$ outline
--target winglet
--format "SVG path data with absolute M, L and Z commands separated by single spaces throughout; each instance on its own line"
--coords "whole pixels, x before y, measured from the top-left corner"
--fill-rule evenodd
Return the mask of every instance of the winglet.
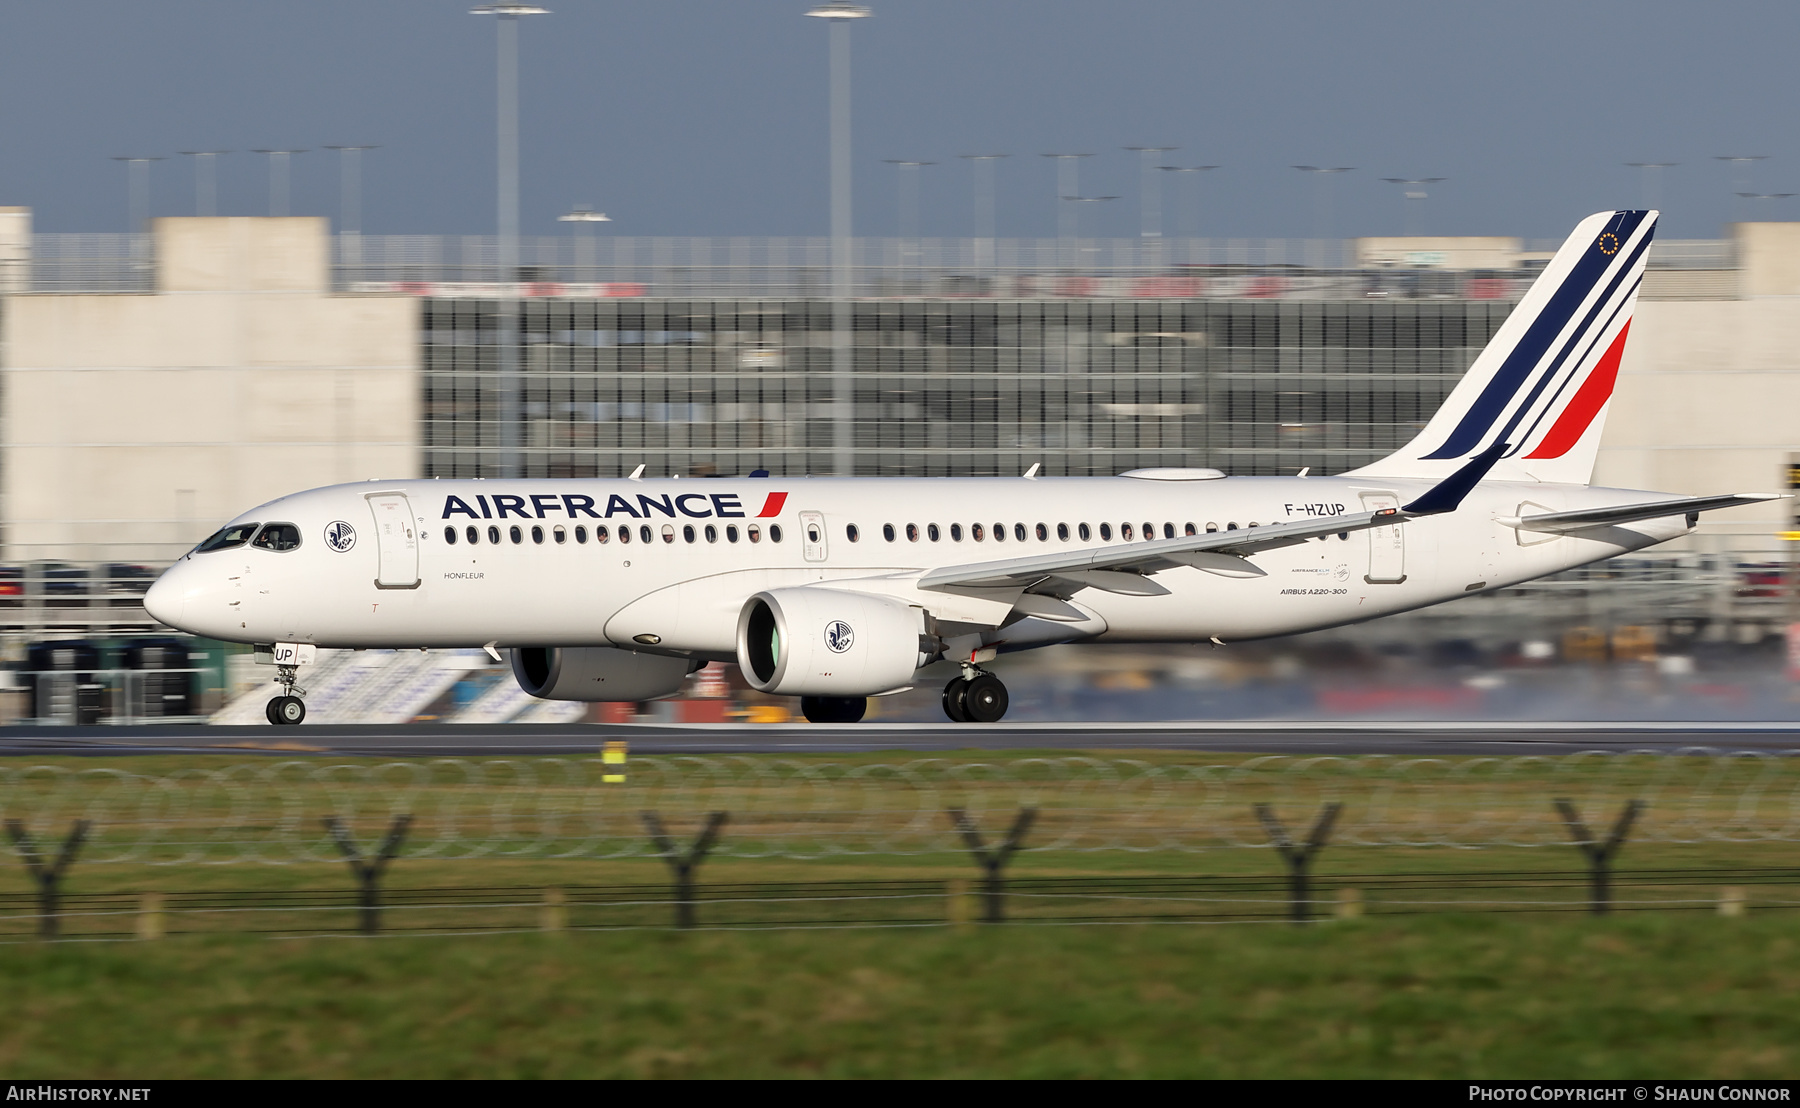
M 1479 483 L 1510 448 L 1509 443 L 1497 442 L 1412 502 L 1403 506 L 1401 510 L 1410 516 L 1424 516 L 1453 512 L 1475 485 Z

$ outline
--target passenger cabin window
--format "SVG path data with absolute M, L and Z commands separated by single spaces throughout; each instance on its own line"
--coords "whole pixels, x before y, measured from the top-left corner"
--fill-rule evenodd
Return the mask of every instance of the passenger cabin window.
M 884 524 L 882 529 L 885 540 L 891 542 L 896 541 L 896 532 L 892 524 Z
M 1085 523 L 1079 523 L 1077 529 L 1077 534 L 1082 542 L 1090 541 L 1091 534 L 1089 525 Z
M 521 528 L 517 525 L 512 525 L 509 529 L 509 537 L 511 542 L 516 545 L 522 543 L 523 537 Z
M 753 524 L 748 526 L 747 531 L 748 541 L 753 544 L 761 543 L 762 535 L 761 530 L 759 525 Z
M 252 543 L 252 547 L 277 552 L 284 552 L 296 549 L 301 545 L 301 537 L 298 527 L 290 523 L 271 523 L 263 527 Z M 454 542 L 454 528 L 447 528 L 450 534 L 450 542 Z
M 952 541 L 959 542 L 963 541 L 963 531 L 962 526 L 958 523 L 954 523 L 950 525 L 949 531 Z
M 1035 527 L 1037 538 L 1041 541 L 1048 541 L 1048 529 L 1046 524 L 1040 522 Z
M 682 529 L 682 535 L 685 543 L 691 544 L 696 541 L 696 531 L 692 524 L 685 524 Z
M 933 542 L 940 542 L 941 535 L 939 527 L 936 523 L 928 524 L 926 530 L 928 539 Z
M 736 525 L 727 525 L 726 532 L 727 541 L 734 544 L 739 541 L 739 532 Z
M 618 541 L 622 543 L 629 543 L 632 539 L 632 532 L 629 525 L 622 525 L 618 532 Z
M 905 526 L 906 535 L 909 541 L 916 543 L 919 539 L 919 529 L 916 524 L 909 523 Z
M 196 547 L 195 553 L 205 553 L 239 546 L 248 542 L 257 529 L 258 523 L 247 523 L 227 526 L 214 534 Z
M 1142 533 L 1144 541 L 1150 541 L 1154 540 L 1156 533 L 1155 527 L 1153 523 L 1147 522 L 1143 525 Z
M 1208 522 L 1205 526 L 1206 533 L 1217 533 L 1220 529 L 1218 524 L 1214 522 Z
M 769 537 L 771 542 L 778 543 L 783 542 L 783 537 L 782 528 L 777 524 L 771 524 L 769 527 Z
M 1022 523 L 1014 523 L 1013 528 L 1014 536 L 1017 541 L 1024 542 L 1027 538 L 1027 531 L 1026 526 Z
M 859 528 L 854 524 L 848 524 L 846 527 L 846 536 L 848 540 L 853 543 L 858 542 L 860 535 Z
M 996 542 L 1004 542 L 1006 538 L 1006 529 L 1004 524 L 996 523 L 993 527 L 993 537 Z
M 807 526 L 807 541 L 811 543 L 816 544 L 821 541 L 821 531 L 819 525 L 810 522 Z
M 665 544 L 672 544 L 675 540 L 675 530 L 673 524 L 663 524 L 661 528 L 661 536 Z M 691 528 L 689 534 L 691 542 Z
M 478 544 L 480 531 L 475 525 L 470 525 L 465 528 L 464 536 L 467 542 L 472 545 Z
M 574 533 L 575 541 L 579 544 L 586 544 L 588 541 L 588 533 L 585 525 L 577 525 L 574 529 Z
M 555 543 L 560 544 L 564 544 L 567 540 L 567 533 L 565 527 L 558 526 L 553 529 L 552 534 Z
M 1184 534 L 1187 536 L 1193 536 L 1197 534 L 1196 524 L 1192 522 L 1185 523 L 1185 530 Z
M 1173 523 L 1165 523 L 1163 526 L 1163 535 L 1165 539 L 1171 539 L 1175 537 L 1175 529 Z
M 1112 537 L 1112 532 L 1110 524 L 1106 523 L 1099 524 L 1099 532 L 1100 536 L 1103 541 L 1111 541 Z
M 610 532 L 608 527 L 604 525 L 597 525 L 594 531 L 595 541 L 600 544 L 604 544 L 608 542 L 610 537 Z
M 1059 523 L 1057 526 L 1057 534 L 1060 541 L 1068 542 L 1070 536 L 1070 531 L 1067 523 Z
M 984 540 L 984 529 L 982 524 L 976 523 L 971 526 L 971 536 L 973 540 L 979 542 Z
M 647 525 L 640 525 L 638 529 L 638 537 L 642 543 L 647 544 L 652 543 L 652 529 Z
M 497 525 L 490 525 L 487 529 L 488 540 L 490 544 L 498 544 L 501 540 L 499 529 Z
M 1123 541 L 1131 541 L 1134 536 L 1134 532 L 1132 524 L 1123 522 L 1120 526 L 1120 536 Z
M 455 527 L 447 525 L 444 529 L 444 538 L 447 544 L 451 545 L 455 545 L 458 537 Z
M 543 528 L 538 525 L 534 525 L 531 529 L 531 536 L 534 544 L 543 544 L 545 536 Z
M 715 525 L 709 524 L 704 527 L 704 533 L 706 540 L 709 544 L 718 542 L 718 531 Z

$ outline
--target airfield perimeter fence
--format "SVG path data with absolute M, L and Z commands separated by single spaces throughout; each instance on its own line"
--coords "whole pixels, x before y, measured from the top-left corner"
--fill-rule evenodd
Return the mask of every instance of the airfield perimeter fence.
M 690 926 L 737 928 L 928 926 L 1003 919 L 1027 923 L 1208 923 L 1447 911 L 1763 910 L 1800 908 L 1800 751 L 1693 751 L 1498 757 L 1258 757 L 1207 764 L 1075 756 L 885 761 L 658 756 L 373 762 L 260 761 L 146 774 L 113 767 L 38 766 L 0 769 L 0 817 L 19 864 L 0 891 L 0 941 L 42 935 L 94 939 L 221 931 L 281 934 L 441 933 Z

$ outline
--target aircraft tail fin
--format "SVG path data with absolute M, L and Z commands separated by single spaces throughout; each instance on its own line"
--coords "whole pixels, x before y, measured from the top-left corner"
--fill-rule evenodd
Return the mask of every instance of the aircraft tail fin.
M 1501 443 L 1511 444 L 1489 474 L 1496 479 L 1588 484 L 1659 212 L 1624 210 L 1594 214 L 1578 225 L 1421 433 L 1395 454 L 1351 473 L 1357 475 L 1442 479 Z

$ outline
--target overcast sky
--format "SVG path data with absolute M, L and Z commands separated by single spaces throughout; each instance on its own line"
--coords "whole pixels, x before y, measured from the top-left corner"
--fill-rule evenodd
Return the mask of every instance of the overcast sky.
M 972 231 L 970 153 L 1011 153 L 998 167 L 1000 235 L 1055 235 L 1055 169 L 1042 152 L 1084 150 L 1080 191 L 1121 199 L 1083 206 L 1083 233 L 1130 236 L 1139 230 L 1139 162 L 1123 145 L 1174 145 L 1171 164 L 1222 166 L 1201 176 L 1200 233 L 1213 236 L 1306 236 L 1318 225 L 1314 185 L 1293 163 L 1357 167 L 1336 178 L 1331 232 L 1342 235 L 1401 233 L 1402 191 L 1381 177 L 1441 177 L 1421 213 L 1426 233 L 1560 236 L 1586 212 L 1643 203 L 1642 175 L 1622 162 L 1681 162 L 1664 173 L 1665 236 L 1714 237 L 1731 218 L 1800 218 L 1800 199 L 1736 202 L 1732 169 L 1716 155 L 1761 154 L 1747 192 L 1800 192 L 1800 143 L 1796 131 L 1800 6 L 1791 2 L 1292 0 L 873 0 L 875 17 L 854 25 L 856 233 L 896 233 L 896 158 L 941 162 L 921 170 L 923 234 L 963 236 Z M 294 213 L 338 216 L 337 158 L 319 145 L 368 142 L 364 227 L 370 233 L 489 233 L 494 225 L 494 24 L 448 0 L 63 0 L 0 4 L 0 203 L 34 207 L 40 231 L 119 231 L 127 224 L 126 171 L 109 156 L 155 154 L 152 214 L 193 214 L 193 169 L 178 149 L 237 149 L 220 163 L 223 214 L 267 214 L 267 166 L 251 147 L 311 147 L 294 162 Z M 625 235 L 792 235 L 826 233 L 826 27 L 797 0 L 543 0 L 555 13 L 522 22 L 524 230 L 555 234 L 556 214 L 589 203 L 616 218 L 603 233 Z M 1165 193 L 1166 227 L 1176 231 L 1181 204 Z

